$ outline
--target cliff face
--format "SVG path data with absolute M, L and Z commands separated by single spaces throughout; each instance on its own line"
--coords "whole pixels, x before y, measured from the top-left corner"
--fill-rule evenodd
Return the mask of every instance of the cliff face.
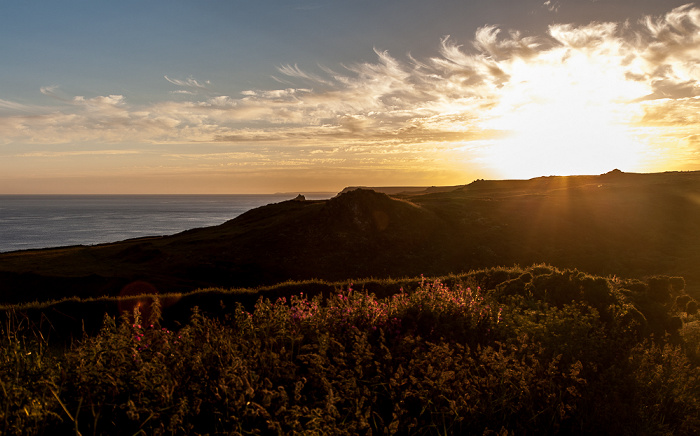
M 34 250 L 0 254 L 0 302 L 13 302 L 79 296 L 115 295 L 129 288 L 129 283 L 146 283 L 161 292 L 186 291 L 201 287 L 253 287 L 293 279 L 321 278 L 330 280 L 448 274 L 482 267 L 543 262 L 598 274 L 615 274 L 630 277 L 658 274 L 685 276 L 691 293 L 700 287 L 700 173 L 637 174 L 611 173 L 602 176 L 550 177 L 521 181 L 480 181 L 444 192 L 422 191 L 393 196 L 365 189 L 347 191 L 330 200 L 316 201 L 292 200 L 255 209 L 219 226 L 192 230 L 166 237 L 145 238 L 95 246 Z

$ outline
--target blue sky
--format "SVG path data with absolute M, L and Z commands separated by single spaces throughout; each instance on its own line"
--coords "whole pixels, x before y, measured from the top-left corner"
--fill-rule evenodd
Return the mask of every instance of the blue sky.
M 699 169 L 697 120 L 680 115 L 696 109 L 700 50 L 698 9 L 694 5 L 673 1 L 413 1 L 31 1 L 1 1 L 0 9 L 0 193 L 215 193 L 340 190 L 347 185 L 431 185 L 468 183 L 476 178 L 517 178 L 621 169 L 635 171 Z M 577 130 L 602 132 L 597 136 L 576 135 Z M 589 68 L 592 82 L 577 74 Z M 586 96 L 591 92 L 601 93 L 595 102 Z M 541 156 L 528 165 L 526 156 Z

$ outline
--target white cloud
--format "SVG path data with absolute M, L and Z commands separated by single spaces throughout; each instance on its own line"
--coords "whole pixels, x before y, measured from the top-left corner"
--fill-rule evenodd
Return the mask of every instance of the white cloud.
M 558 12 L 559 9 L 561 5 L 558 1 L 557 1 L 548 0 L 544 2 L 542 6 L 547 9 L 551 12 Z
M 559 43 L 563 46 L 575 49 L 594 49 L 598 46 L 612 40 L 616 39 L 617 23 L 593 23 L 585 26 L 575 26 L 570 24 L 556 25 L 550 26 L 549 31 L 550 35 Z
M 95 106 L 123 106 L 125 102 L 124 96 L 120 95 L 110 95 L 106 96 L 99 96 L 92 98 L 87 99 L 82 96 L 77 96 L 73 98 L 73 102 L 78 105 Z

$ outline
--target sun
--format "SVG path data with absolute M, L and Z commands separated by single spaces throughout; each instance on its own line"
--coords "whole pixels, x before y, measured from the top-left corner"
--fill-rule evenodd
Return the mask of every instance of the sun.
M 484 125 L 501 133 L 500 137 L 491 141 L 482 159 L 500 176 L 507 178 L 527 178 L 550 175 L 600 174 L 616 168 L 632 172 L 640 167 L 646 143 L 633 129 L 633 121 L 641 115 L 633 101 L 648 92 L 644 85 L 627 79 L 624 71 L 611 59 L 592 57 L 584 53 L 569 50 L 561 53 L 550 53 L 551 57 L 534 60 L 514 62 L 510 69 L 510 79 L 499 91 L 499 100 Z

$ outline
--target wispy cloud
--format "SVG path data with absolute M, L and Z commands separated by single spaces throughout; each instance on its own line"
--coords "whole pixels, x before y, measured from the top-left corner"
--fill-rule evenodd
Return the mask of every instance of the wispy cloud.
M 55 92 L 58 88 L 58 86 L 53 85 L 55 86 L 43 86 L 40 88 L 40 92 L 45 95 L 50 96 L 55 96 Z
M 277 68 L 279 72 L 290 78 L 305 79 L 317 83 L 328 85 L 333 84 L 330 82 L 325 80 L 325 79 L 318 75 L 311 74 L 300 69 L 298 65 L 294 64 L 295 65 L 282 65 Z M 281 80 L 276 78 L 279 82 L 284 83 L 290 83 L 292 82 Z
M 195 95 L 195 93 L 191 91 L 185 90 L 176 90 L 174 91 L 170 91 L 171 94 L 176 94 L 191 95 Z
M 52 85 L 48 86 L 44 86 L 40 87 L 41 94 L 45 95 L 59 101 L 64 102 L 68 102 L 72 100 L 72 98 L 63 93 L 58 85 Z
M 0 99 L 0 109 L 6 109 L 11 111 L 22 112 L 35 112 L 40 109 L 38 106 L 32 105 L 28 105 L 16 102 Z
M 166 75 L 163 77 L 169 82 L 173 84 L 178 86 L 191 88 L 204 89 L 209 85 L 210 85 L 210 81 L 201 82 L 197 80 L 192 77 L 188 77 L 187 79 L 174 79 L 169 77 Z
M 546 0 L 542 5 L 543 7 L 547 9 L 551 12 L 558 12 L 558 11 L 560 7 L 561 6 L 559 2 L 555 0 L 554 1 L 550 0 Z
M 84 150 L 80 151 L 40 151 L 18 154 L 17 157 L 25 157 L 33 158 L 37 157 L 44 158 L 58 158 L 63 157 L 86 156 L 105 156 L 128 155 L 142 154 L 143 152 L 139 150 Z

